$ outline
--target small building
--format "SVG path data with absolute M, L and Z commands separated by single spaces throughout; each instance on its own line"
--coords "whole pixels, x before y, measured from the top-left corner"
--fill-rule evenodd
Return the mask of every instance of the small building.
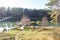
M 19 25 L 26 25 L 24 24 L 29 25 L 31 24 L 31 22 L 28 16 L 24 15 L 23 16 L 20 22 L 16 24 Z
M 41 22 L 41 26 L 48 26 L 48 20 L 46 15 L 44 16 L 43 17 Z

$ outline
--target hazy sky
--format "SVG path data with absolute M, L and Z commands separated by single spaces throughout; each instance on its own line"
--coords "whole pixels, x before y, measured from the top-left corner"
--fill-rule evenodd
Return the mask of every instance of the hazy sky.
M 0 7 L 18 7 L 27 8 L 31 8 L 32 9 L 33 8 L 38 9 L 42 9 L 46 8 L 45 4 L 47 3 L 47 0 L 0 0 Z

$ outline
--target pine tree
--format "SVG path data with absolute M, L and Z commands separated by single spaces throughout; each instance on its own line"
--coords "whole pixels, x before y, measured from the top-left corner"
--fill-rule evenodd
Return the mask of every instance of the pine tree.
M 59 14 L 60 10 L 60 0 L 50 0 L 48 4 L 47 4 L 52 12 L 48 13 L 50 14 L 52 19 L 51 22 L 57 25 L 58 23 L 58 17 L 60 13 Z
M 58 11 L 54 11 L 56 10 L 52 11 L 50 14 L 52 15 L 50 16 L 52 19 L 50 22 L 56 25 L 58 24 L 58 18 L 59 14 Z

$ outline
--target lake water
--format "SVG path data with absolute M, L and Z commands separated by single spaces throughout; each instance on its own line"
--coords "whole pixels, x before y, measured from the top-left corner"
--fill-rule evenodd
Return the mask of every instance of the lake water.
M 4 32 L 3 31 L 5 28 L 7 32 L 8 31 L 13 27 L 0 27 L 0 32 Z

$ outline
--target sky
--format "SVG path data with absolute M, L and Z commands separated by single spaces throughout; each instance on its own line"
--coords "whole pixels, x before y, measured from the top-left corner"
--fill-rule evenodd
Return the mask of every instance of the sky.
M 15 7 L 19 7 L 23 8 L 36 9 L 41 9 L 48 8 L 44 5 L 49 1 L 45 0 L 0 0 L 0 7 L 7 7 L 5 8 L 12 7 L 10 8 Z

